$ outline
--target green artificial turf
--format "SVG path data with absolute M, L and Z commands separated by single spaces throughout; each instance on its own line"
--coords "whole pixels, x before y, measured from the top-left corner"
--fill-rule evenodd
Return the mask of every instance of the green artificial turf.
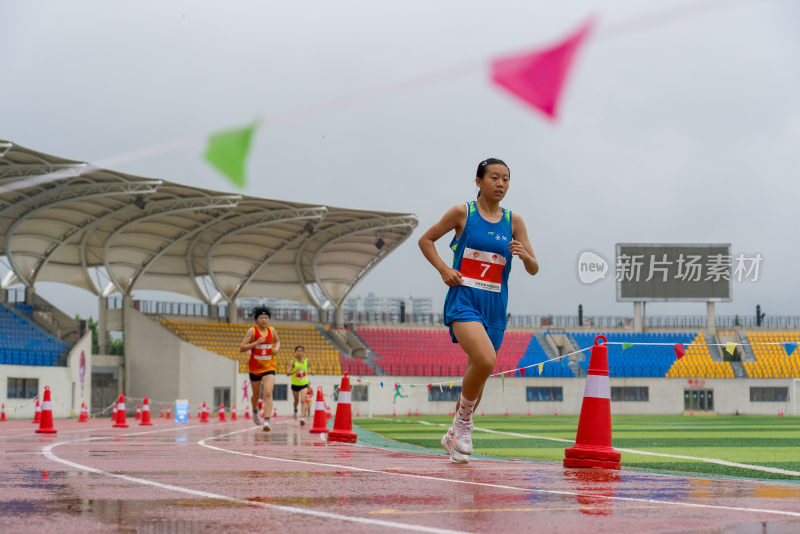
M 777 468 L 800 473 L 800 418 L 771 416 L 614 416 L 612 420 L 612 444 L 614 448 L 635 450 L 640 452 L 622 451 L 622 467 L 692 474 L 732 476 L 759 479 L 800 480 L 800 475 L 767 472 L 744 467 L 723 465 L 709 461 L 713 459 L 736 463 Z M 577 432 L 578 418 L 573 416 L 496 416 L 482 417 L 475 417 L 474 447 L 476 455 L 558 462 L 563 461 L 565 448 L 571 446 Z M 364 436 L 380 436 L 386 439 L 384 445 L 395 448 L 404 443 L 403 450 L 426 452 L 441 451 L 440 440 L 452 418 L 439 416 L 422 417 L 358 418 L 353 423 L 365 431 Z M 657 456 L 648 453 L 656 453 L 705 459 L 698 460 Z M 480 429 L 487 429 L 500 433 L 488 433 Z M 555 438 L 568 441 L 555 441 L 547 438 Z

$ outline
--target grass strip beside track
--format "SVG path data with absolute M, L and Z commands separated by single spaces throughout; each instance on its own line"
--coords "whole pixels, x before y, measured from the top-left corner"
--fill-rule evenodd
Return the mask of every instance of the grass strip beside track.
M 791 417 L 763 416 L 614 416 L 612 420 L 614 448 L 743 463 L 800 472 L 800 419 Z M 473 440 L 476 453 L 497 457 L 526 459 L 562 463 L 565 449 L 574 441 L 578 422 L 578 417 L 552 416 L 491 416 L 475 418 L 475 426 L 512 435 L 474 431 Z M 387 447 L 401 443 L 430 451 L 441 451 L 440 440 L 452 418 L 439 416 L 360 419 L 353 421 L 362 429 L 388 439 Z M 695 460 L 674 459 L 622 451 L 622 466 L 675 473 L 732 476 L 753 479 L 800 480 L 800 476 L 765 472 Z

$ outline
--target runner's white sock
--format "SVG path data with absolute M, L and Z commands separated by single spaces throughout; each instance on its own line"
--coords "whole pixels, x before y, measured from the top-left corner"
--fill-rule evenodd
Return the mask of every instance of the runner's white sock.
M 464 421 L 469 421 L 473 412 L 477 399 L 473 400 L 467 400 L 461 393 L 459 404 L 459 408 L 456 414 L 456 418 L 460 419 Z

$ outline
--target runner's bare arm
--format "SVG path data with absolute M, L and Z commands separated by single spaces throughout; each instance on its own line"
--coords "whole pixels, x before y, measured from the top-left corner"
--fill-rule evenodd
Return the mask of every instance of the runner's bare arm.
M 538 273 L 539 269 L 539 265 L 532 249 L 524 222 L 521 216 L 516 213 L 512 213 L 512 220 L 513 231 L 512 240 L 509 245 L 511 253 L 522 260 L 526 270 L 529 274 L 534 275 Z
M 280 349 L 280 340 L 276 330 L 272 327 L 268 327 L 272 330 L 273 337 L 273 341 L 272 354 L 274 355 L 278 353 Z
M 440 220 L 430 227 L 418 240 L 418 244 L 424 256 L 439 272 L 445 284 L 449 286 L 453 286 L 460 285 L 462 278 L 460 273 L 445 263 L 439 255 L 435 247 L 435 242 L 447 233 L 454 229 L 457 236 L 463 231 L 467 215 L 467 208 L 466 204 L 458 204 L 449 209 Z
M 258 344 L 258 343 L 264 339 L 262 337 L 261 340 L 253 340 L 254 335 L 254 328 L 250 327 L 246 333 L 240 346 L 240 352 L 246 352 L 250 350 Z

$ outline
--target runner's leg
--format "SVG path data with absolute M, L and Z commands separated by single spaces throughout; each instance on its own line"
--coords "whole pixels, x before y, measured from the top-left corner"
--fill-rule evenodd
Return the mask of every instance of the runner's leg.
M 258 408 L 258 400 L 261 395 L 261 381 L 251 381 L 252 395 L 251 399 L 252 411 L 254 413 L 256 413 Z
M 271 374 L 263 375 L 262 382 L 263 382 L 262 387 L 264 399 L 264 405 L 265 419 L 271 418 L 273 411 L 273 391 L 275 380 L 275 375 Z

